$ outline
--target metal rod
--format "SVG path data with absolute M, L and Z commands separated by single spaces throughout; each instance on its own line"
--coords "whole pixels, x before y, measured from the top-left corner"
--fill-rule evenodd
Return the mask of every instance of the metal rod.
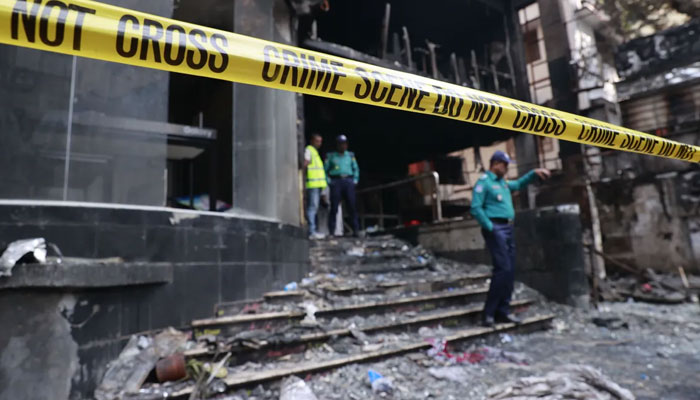
M 462 84 L 470 85 L 469 84 L 468 79 L 468 75 L 465 61 L 463 57 L 458 57 L 458 65 L 460 76 L 463 79 Z
M 481 88 L 480 76 L 480 72 L 478 66 L 476 55 L 475 51 L 472 48 L 471 53 L 471 62 L 473 71 L 475 78 L 475 86 L 476 90 Z
M 404 25 L 403 28 L 402 26 L 404 46 L 406 51 L 406 64 L 409 69 L 413 68 L 412 52 L 410 38 L 407 28 Z
M 442 220 L 442 214 L 441 199 L 440 192 L 439 188 L 440 184 L 439 174 L 433 170 L 432 175 L 434 179 L 434 199 L 436 206 L 435 210 L 434 222 Z
M 71 77 L 69 100 L 67 124 L 67 131 L 66 146 L 64 168 L 63 202 L 68 200 L 69 167 L 72 137 L 73 114 L 74 108 L 75 86 L 77 63 L 77 57 L 73 56 L 72 60 Z
M 380 214 L 379 221 L 379 225 L 380 229 L 384 229 L 384 222 L 385 218 L 384 214 L 383 199 L 382 193 L 380 190 L 379 195 L 379 216 Z
M 381 190 L 402 185 L 413 182 L 422 180 L 432 175 L 432 173 L 427 173 L 418 175 L 405 179 L 384 184 L 362 189 L 357 191 L 358 194 L 361 194 Z
M 399 35 L 399 34 L 395 32 L 393 33 L 392 34 L 392 60 L 395 61 L 401 61 L 401 47 Z
M 582 157 L 582 162 L 584 169 L 584 177 L 585 187 L 588 203 L 591 221 L 592 247 L 594 251 L 601 253 L 604 251 L 601 226 L 600 221 L 599 211 L 595 195 L 592 186 L 592 173 L 590 165 L 586 157 Z M 605 267 L 605 262 L 602 255 L 596 255 L 592 259 L 593 274 L 600 280 L 604 280 L 607 275 Z M 581 144 L 581 151 L 585 154 L 585 147 Z
M 458 66 L 456 54 L 453 51 L 450 56 L 450 63 L 455 80 L 456 85 L 461 85 L 462 82 L 461 79 Z
M 491 64 L 491 71 L 493 78 L 495 89 L 496 93 L 500 92 L 500 86 L 497 73 L 495 64 Z
M 363 189 L 357 192 L 358 195 L 374 192 L 378 192 L 379 197 L 379 214 L 369 214 L 363 215 L 363 218 L 378 218 L 380 227 L 384 228 L 384 219 L 397 219 L 401 224 L 401 215 L 400 211 L 395 215 L 384 214 L 382 191 L 388 189 L 427 179 L 432 182 L 431 195 L 431 205 L 433 217 L 433 222 L 442 220 L 442 212 L 440 191 L 439 174 L 433 171 L 402 180 Z
M 426 41 L 430 55 L 431 67 L 432 71 L 431 71 L 434 79 L 439 79 L 439 73 L 437 65 L 436 48 L 439 46 L 427 40 Z
M 387 53 L 388 39 L 389 29 L 391 10 L 391 3 L 386 3 L 381 35 L 381 51 L 380 56 L 382 59 L 386 58 Z
M 508 65 L 510 73 L 511 79 L 511 84 L 512 94 L 515 95 L 517 88 L 516 89 L 515 72 L 514 65 L 512 56 L 511 51 L 511 43 L 509 34 L 510 32 L 508 28 L 508 23 L 506 15 L 504 14 L 503 22 L 505 34 L 505 48 L 506 58 Z
M 421 58 L 420 57 L 421 63 L 421 69 L 422 73 L 427 75 L 427 56 L 428 52 L 425 48 L 418 47 L 413 50 L 417 53 L 420 54 Z
M 189 204 L 192 209 L 194 209 L 194 176 L 194 160 L 190 160 L 188 161 L 189 169 Z
M 310 39 L 317 40 L 318 38 L 318 33 L 317 20 L 314 19 L 312 22 L 311 27 Z

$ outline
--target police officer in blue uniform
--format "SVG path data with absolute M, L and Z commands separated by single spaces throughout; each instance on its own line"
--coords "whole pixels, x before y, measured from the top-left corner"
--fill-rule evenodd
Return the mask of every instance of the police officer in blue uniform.
M 496 151 L 490 161 L 490 168 L 478 181 L 474 188 L 471 205 L 471 213 L 482 227 L 482 234 L 491 255 L 493 266 L 492 278 L 483 313 L 483 326 L 493 326 L 495 322 L 506 322 L 521 323 L 518 318 L 510 314 L 509 308 L 514 282 L 515 254 L 515 246 L 513 234 L 513 224 L 515 214 L 512 201 L 511 192 L 522 189 L 536 179 L 546 180 L 551 176 L 550 171 L 542 168 L 533 170 L 515 181 L 509 181 L 505 179 L 510 158 L 505 152 Z
M 329 185 L 331 207 L 328 224 L 329 224 L 329 232 L 334 232 L 336 224 L 336 217 L 341 199 L 345 199 L 345 204 L 352 225 L 354 236 L 359 236 L 359 222 L 356 207 L 356 202 L 355 187 L 359 182 L 359 167 L 353 152 L 348 151 L 348 141 L 346 135 L 340 135 L 336 138 L 337 146 L 337 151 L 328 153 L 325 165 L 325 170 Z

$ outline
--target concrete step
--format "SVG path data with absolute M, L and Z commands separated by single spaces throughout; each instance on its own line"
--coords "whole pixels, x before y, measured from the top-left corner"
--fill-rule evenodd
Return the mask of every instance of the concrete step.
M 417 313 L 415 317 L 405 318 L 400 320 L 359 326 L 353 329 L 345 328 L 332 329 L 309 332 L 308 328 L 303 328 L 293 333 L 280 329 L 273 330 L 268 336 L 261 332 L 255 332 L 257 335 L 219 349 L 201 348 L 189 350 L 184 354 L 188 357 L 195 357 L 212 356 L 217 352 L 221 353 L 231 351 L 235 353 L 234 360 L 238 359 L 236 363 L 242 363 L 252 360 L 261 361 L 270 355 L 270 349 L 274 349 L 278 354 L 288 354 L 292 352 L 304 351 L 307 347 L 319 342 L 324 342 L 336 338 L 353 335 L 353 331 L 359 331 L 365 334 L 374 334 L 384 332 L 413 332 L 422 327 L 445 326 L 458 326 L 478 323 L 483 309 L 482 305 L 471 305 L 473 306 L 435 310 L 429 312 Z M 516 314 L 521 312 L 534 303 L 533 299 L 514 300 L 511 304 Z M 320 326 L 328 326 L 330 322 L 327 318 L 319 321 Z M 346 321 L 344 325 L 350 326 L 352 322 Z M 303 345 L 301 350 L 298 345 Z
M 474 289 L 467 289 L 439 292 L 425 295 L 405 297 L 396 299 L 373 301 L 318 310 L 315 314 L 316 318 L 325 318 L 330 319 L 334 317 L 341 318 L 358 315 L 359 316 L 379 313 L 409 311 L 421 311 L 456 305 L 464 305 L 474 302 L 484 301 L 487 290 L 486 286 Z M 191 321 L 196 336 L 209 334 L 218 335 L 234 335 L 242 331 L 257 329 L 278 329 L 290 324 L 298 323 L 306 316 L 306 312 L 297 311 L 293 312 L 275 312 L 259 314 L 227 316 Z
M 431 348 L 432 344 L 420 337 L 412 337 L 411 339 L 403 342 L 389 345 L 373 351 L 360 351 L 345 355 L 332 355 L 323 359 L 318 359 L 300 362 L 293 360 L 267 364 L 259 370 L 246 370 L 234 371 L 223 379 L 228 389 L 250 387 L 263 383 L 280 380 L 288 376 L 295 375 L 303 376 L 337 368 L 350 364 L 367 362 L 384 358 L 396 357 L 409 353 L 423 351 Z M 494 328 L 478 327 L 467 327 L 451 331 L 451 333 L 443 339 L 450 343 L 461 342 L 468 342 L 485 336 L 507 332 L 528 332 L 547 328 L 553 319 L 553 315 L 537 315 L 524 320 L 522 324 L 497 324 Z M 192 393 L 194 386 L 189 386 L 166 393 L 168 397 L 176 398 L 187 396 Z

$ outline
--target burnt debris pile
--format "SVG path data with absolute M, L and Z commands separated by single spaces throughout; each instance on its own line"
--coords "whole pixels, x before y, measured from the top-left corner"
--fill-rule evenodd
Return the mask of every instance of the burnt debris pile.
M 477 339 L 513 331 L 532 331 L 548 327 L 553 316 L 537 314 L 534 309 L 537 293 L 522 285 L 517 285 L 512 307 L 525 318 L 521 325 L 499 324 L 492 328 L 481 327 L 479 323 L 490 274 L 488 266 L 462 264 L 437 258 L 419 246 L 415 247 L 388 236 L 362 239 L 337 238 L 313 242 L 311 250 L 312 273 L 299 282 L 290 282 L 279 291 L 267 293 L 260 299 L 218 304 L 213 318 L 192 321 L 189 341 L 169 340 L 161 344 L 157 337 L 134 337 L 120 356 L 111 363 L 96 395 L 98 400 L 116 398 L 151 399 L 167 397 L 196 398 L 214 398 L 236 394 L 240 398 L 280 398 L 280 390 L 289 387 L 301 393 L 305 390 L 298 381 L 281 385 L 284 380 L 293 376 L 304 378 L 352 365 L 432 353 L 436 356 L 475 361 L 486 353 L 452 354 L 449 350 L 454 343 L 469 343 Z M 367 387 L 380 391 L 391 391 L 392 382 L 379 376 L 368 376 Z

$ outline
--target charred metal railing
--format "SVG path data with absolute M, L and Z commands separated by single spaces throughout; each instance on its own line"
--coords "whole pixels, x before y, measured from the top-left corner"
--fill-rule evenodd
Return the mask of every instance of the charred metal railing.
M 363 189 L 357 191 L 358 202 L 359 206 L 359 217 L 362 228 L 366 229 L 367 220 L 376 220 L 380 229 L 385 229 L 387 221 L 394 221 L 396 225 L 401 225 L 406 218 L 401 212 L 401 202 L 410 200 L 399 196 L 393 201 L 395 208 L 393 213 L 389 213 L 385 212 L 387 205 L 384 200 L 384 193 L 391 191 L 399 191 L 407 187 L 412 186 L 416 189 L 414 193 L 423 198 L 416 203 L 424 202 L 425 197 L 430 197 L 430 205 L 432 213 L 430 222 L 434 222 L 442 220 L 442 208 L 441 203 L 439 174 L 436 172 L 430 172 L 405 179 Z M 376 210 L 367 210 L 367 205 L 373 197 L 376 201 Z M 429 185 L 427 188 L 423 186 L 415 186 L 426 181 Z

